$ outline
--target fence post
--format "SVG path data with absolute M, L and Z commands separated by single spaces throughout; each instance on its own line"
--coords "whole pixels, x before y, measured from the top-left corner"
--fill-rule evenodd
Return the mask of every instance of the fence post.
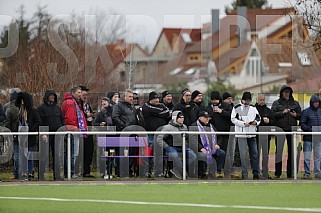
M 290 166 L 294 166 L 293 170 L 294 176 L 294 180 L 297 180 L 297 163 L 300 163 L 298 162 L 297 161 L 297 144 L 296 137 L 297 133 L 295 132 L 294 131 L 292 136 L 293 138 L 293 165 Z
M 183 180 L 186 180 L 186 133 L 183 133 L 182 137 L 183 141 L 182 153 L 183 157 Z
M 71 136 L 72 135 L 68 134 L 67 143 L 67 166 L 68 180 L 71 180 Z

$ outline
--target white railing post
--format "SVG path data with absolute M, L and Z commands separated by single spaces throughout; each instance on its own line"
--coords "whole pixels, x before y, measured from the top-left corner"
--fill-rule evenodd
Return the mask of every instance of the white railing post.
M 67 165 L 67 174 L 68 172 L 67 176 L 68 180 L 71 180 L 71 136 L 72 135 L 68 134 L 67 143 L 67 162 L 68 160 Z
M 293 138 L 293 166 L 294 166 L 293 170 L 294 176 L 294 180 L 297 180 L 297 162 L 298 164 L 297 159 L 297 144 L 296 137 L 297 133 L 295 132 L 294 131 L 292 136 Z
M 183 139 L 182 151 L 183 159 L 183 180 L 186 180 L 186 133 L 183 133 L 182 139 Z

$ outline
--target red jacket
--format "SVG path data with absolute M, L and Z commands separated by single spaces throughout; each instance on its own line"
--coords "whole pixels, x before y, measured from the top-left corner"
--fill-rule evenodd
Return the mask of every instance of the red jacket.
M 62 111 L 64 115 L 65 123 L 67 130 L 72 131 L 79 131 L 78 117 L 77 116 L 76 107 L 74 103 L 72 95 L 68 92 L 64 94 L 64 100 L 62 104 Z M 80 102 L 77 102 L 78 105 L 83 117 L 85 129 L 87 130 L 87 124 L 85 116 L 83 112 L 83 110 L 82 106 Z

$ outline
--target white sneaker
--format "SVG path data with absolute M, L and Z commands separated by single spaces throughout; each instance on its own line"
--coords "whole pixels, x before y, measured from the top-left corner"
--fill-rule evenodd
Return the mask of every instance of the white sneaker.
M 113 176 L 112 175 L 108 176 L 110 175 L 105 175 L 104 178 L 105 180 L 109 179 L 113 179 Z

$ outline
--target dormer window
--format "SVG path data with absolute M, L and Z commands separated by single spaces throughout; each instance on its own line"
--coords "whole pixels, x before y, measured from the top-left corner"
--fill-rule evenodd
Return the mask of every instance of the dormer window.
M 311 61 L 307 53 L 308 52 L 297 52 L 298 57 L 302 66 L 309 66 L 311 65 Z

